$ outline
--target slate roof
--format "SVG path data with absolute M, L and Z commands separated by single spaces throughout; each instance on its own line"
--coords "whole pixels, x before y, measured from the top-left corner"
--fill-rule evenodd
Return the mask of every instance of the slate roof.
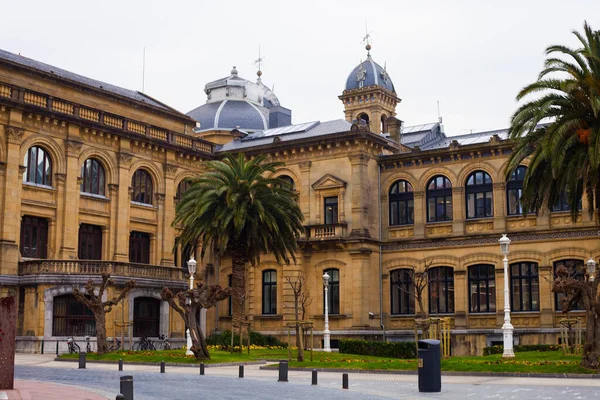
M 123 88 L 111 84 L 86 77 L 51 65 L 0 49 L 0 61 L 5 61 L 23 67 L 29 68 L 49 74 L 53 75 L 64 80 L 94 88 L 101 91 L 116 95 L 157 108 L 184 116 L 184 114 L 164 104 L 141 92 Z
M 270 129 L 253 133 L 240 140 L 234 140 L 220 147 L 216 152 L 223 152 L 250 149 L 254 147 L 263 146 L 276 142 L 284 142 L 320 136 L 324 136 L 342 132 L 349 132 L 351 125 L 348 121 L 341 120 L 335 120 L 322 122 L 318 121 Z
M 456 140 L 459 145 L 469 145 L 483 143 L 487 143 L 493 135 L 497 135 L 502 140 L 508 139 L 508 129 L 499 129 L 501 130 L 496 130 L 472 133 L 461 135 L 445 137 L 421 147 L 422 150 L 431 150 L 445 148 L 449 147 L 452 141 Z
M 380 86 L 395 93 L 395 89 L 391 79 L 387 73 L 387 71 L 369 57 L 367 59 L 355 67 L 349 75 L 346 82 L 345 90 L 351 90 L 360 88 L 358 78 L 357 80 L 357 75 L 361 69 L 366 73 L 363 83 L 363 87 L 374 86 Z

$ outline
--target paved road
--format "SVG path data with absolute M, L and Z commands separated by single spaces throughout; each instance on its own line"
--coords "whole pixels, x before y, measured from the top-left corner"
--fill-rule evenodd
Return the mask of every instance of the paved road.
M 197 368 L 183 367 L 167 367 L 167 374 L 160 374 L 158 366 L 125 366 L 125 372 L 116 371 L 116 365 L 96 364 L 88 363 L 88 370 L 77 370 L 77 364 L 53 362 L 49 357 L 17 355 L 16 377 L 22 379 L 32 379 L 91 388 L 97 393 L 102 393 L 112 400 L 119 391 L 119 377 L 123 375 L 134 375 L 135 400 L 156 400 L 193 398 L 210 399 L 271 399 L 275 400 L 324 398 L 329 399 L 442 399 L 457 400 L 484 399 L 539 400 L 570 399 L 600 399 L 600 380 L 582 379 L 516 378 L 482 377 L 461 377 L 453 376 L 443 377 L 442 393 L 428 394 L 418 392 L 416 376 L 407 375 L 350 373 L 350 390 L 341 390 L 341 373 L 319 373 L 319 386 L 311 386 L 311 372 L 290 371 L 288 383 L 277 382 L 277 371 L 262 371 L 256 366 L 245 366 L 245 379 L 237 379 L 238 367 L 206 367 L 206 376 L 199 376 Z

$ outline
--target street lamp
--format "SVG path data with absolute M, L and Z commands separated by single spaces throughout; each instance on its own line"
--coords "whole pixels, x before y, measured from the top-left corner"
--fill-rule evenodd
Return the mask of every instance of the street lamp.
M 503 256 L 504 278 L 504 323 L 502 327 L 504 348 L 502 357 L 505 358 L 515 357 L 513 349 L 513 326 L 511 323 L 510 313 L 509 290 L 508 267 L 508 259 L 510 240 L 504 233 L 499 240 L 501 251 Z
M 191 260 L 187 261 L 187 266 L 189 274 L 190 290 L 194 289 L 193 288 L 194 275 L 196 271 L 197 262 L 192 255 L 190 259 Z M 192 343 L 189 326 L 186 331 L 187 344 L 186 355 L 192 355 L 195 354 L 191 351 Z M 191 305 L 191 300 L 188 296 L 187 302 Z
M 324 329 L 323 333 L 324 341 L 323 352 L 331 352 L 330 343 L 330 335 L 328 315 L 328 284 L 330 277 L 326 272 L 323 276 L 324 296 L 324 301 L 325 299 L 324 306 L 325 304 L 324 311 Z
M 592 258 L 590 258 L 587 262 L 587 270 L 590 282 L 593 282 L 595 278 L 596 263 L 594 259 Z

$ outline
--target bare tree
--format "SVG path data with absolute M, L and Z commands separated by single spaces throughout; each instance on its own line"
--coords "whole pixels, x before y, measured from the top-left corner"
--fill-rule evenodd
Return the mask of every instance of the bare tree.
M 210 359 L 210 357 L 204 336 L 200 328 L 200 322 L 198 317 L 202 309 L 208 309 L 216 305 L 217 302 L 226 299 L 231 295 L 232 288 L 222 288 L 218 285 L 205 285 L 203 281 L 199 281 L 196 288 L 191 290 L 181 291 L 175 294 L 168 288 L 163 288 L 161 295 L 162 299 L 168 302 L 171 307 L 179 314 L 186 323 L 190 331 L 190 335 L 192 340 L 192 346 L 190 350 L 194 353 L 196 359 Z M 190 300 L 188 305 L 188 299 Z
M 291 287 L 293 293 L 294 299 L 295 330 L 296 334 L 296 346 L 298 349 L 297 361 L 304 361 L 303 327 L 300 322 L 304 320 L 308 306 L 312 303 L 308 289 L 306 287 L 306 280 L 303 274 L 299 273 L 296 277 L 285 276 L 285 279 Z M 300 313 L 302 313 L 302 316 L 300 320 Z
M 95 284 L 93 279 L 89 279 L 85 286 L 85 294 L 78 288 L 73 288 L 73 294 L 78 301 L 84 304 L 87 308 L 91 310 L 94 316 L 96 328 L 97 348 L 97 354 L 103 354 L 107 352 L 108 346 L 106 336 L 106 313 L 112 312 L 112 307 L 118 304 L 129 292 L 135 285 L 135 281 L 131 280 L 127 282 L 124 288 L 118 296 L 106 301 L 101 301 L 107 286 L 114 286 L 114 281 L 110 278 L 110 274 L 103 273 L 101 282 L 98 287 L 97 294 Z
M 597 369 L 600 367 L 600 299 L 598 296 L 598 287 L 600 279 L 591 280 L 589 276 L 585 276 L 583 280 L 571 271 L 566 266 L 562 265 L 557 269 L 552 291 L 565 294 L 565 298 L 562 302 L 563 312 L 567 312 L 573 309 L 578 303 L 582 302 L 586 315 L 586 334 L 581 366 L 586 368 Z
M 434 284 L 439 280 L 439 276 L 434 276 L 429 272 L 432 268 L 432 263 L 425 260 L 423 260 L 423 269 L 418 270 L 416 266 L 412 266 L 412 270 L 407 274 L 403 277 L 398 277 L 400 279 L 392 280 L 392 284 L 402 292 L 413 298 L 416 302 L 419 309 L 417 315 L 425 318 L 427 315 L 423 302 L 423 297 L 425 290 L 430 284 Z

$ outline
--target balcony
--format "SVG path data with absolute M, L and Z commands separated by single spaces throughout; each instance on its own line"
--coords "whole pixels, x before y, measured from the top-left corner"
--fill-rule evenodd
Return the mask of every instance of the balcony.
M 53 260 L 37 259 L 19 262 L 19 276 L 38 275 L 99 275 L 103 273 L 107 273 L 113 276 L 117 276 L 135 279 L 136 278 L 142 278 L 156 280 L 166 280 L 175 281 L 185 279 L 182 268 L 132 263 L 124 262 L 85 260 Z
M 333 240 L 339 239 L 347 237 L 347 223 L 339 223 L 337 224 L 329 224 L 313 225 L 305 226 L 306 240 L 310 241 Z

